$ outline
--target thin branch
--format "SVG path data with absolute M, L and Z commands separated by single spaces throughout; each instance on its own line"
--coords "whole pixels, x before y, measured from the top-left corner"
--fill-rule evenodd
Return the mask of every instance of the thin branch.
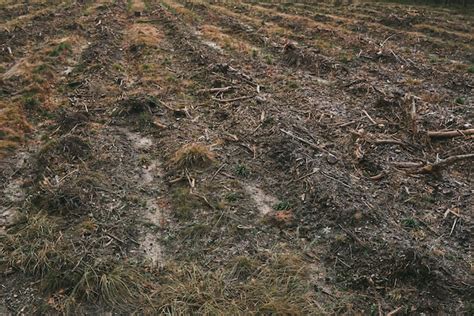
M 472 154 L 468 154 L 451 156 L 445 159 L 438 161 L 434 163 L 429 163 L 421 168 L 417 169 L 414 173 L 421 173 L 419 174 L 431 173 L 435 171 L 438 171 L 454 163 L 459 161 L 464 160 L 474 159 L 474 153 Z
M 474 129 L 468 129 L 466 130 L 458 130 L 438 131 L 429 131 L 428 130 L 427 135 L 432 138 L 448 138 L 462 136 L 473 135 L 474 133 Z
M 212 99 L 218 102 L 223 103 L 228 103 L 236 101 L 250 99 L 256 97 L 253 95 L 249 96 L 245 96 L 229 99 L 221 99 L 215 98 L 213 97 Z

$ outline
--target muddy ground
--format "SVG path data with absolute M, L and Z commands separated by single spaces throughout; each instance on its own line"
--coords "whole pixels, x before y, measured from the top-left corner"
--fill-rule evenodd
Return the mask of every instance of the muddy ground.
M 130 314 L 390 314 L 472 314 L 474 309 L 472 244 L 474 129 L 474 19 L 471 10 L 365 2 L 339 6 L 327 1 L 316 4 L 245 1 L 40 1 L 25 3 L 3 0 L 0 5 L 0 243 L 0 314 Z

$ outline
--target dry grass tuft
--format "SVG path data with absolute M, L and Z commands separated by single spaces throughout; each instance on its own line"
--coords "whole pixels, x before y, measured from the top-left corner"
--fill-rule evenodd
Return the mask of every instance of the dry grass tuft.
M 0 252 L 2 256 L 0 267 L 4 270 L 12 269 L 37 278 L 40 292 L 44 295 L 51 295 L 44 313 L 49 314 L 52 310 L 63 313 L 74 313 L 83 305 L 100 302 L 116 311 L 133 312 L 152 305 L 149 301 L 146 292 L 152 288 L 149 284 L 149 280 L 143 267 L 138 267 L 110 256 L 102 256 L 99 260 L 90 249 L 86 255 L 72 243 L 73 231 L 63 229 L 65 222 L 61 222 L 58 218 L 41 213 L 23 216 L 8 230 L 6 235 L 0 236 Z
M 24 139 L 25 133 L 31 131 L 32 127 L 27 121 L 23 111 L 23 109 L 20 105 L 13 103 L 0 102 L 0 157 L 6 152 L 17 147 Z
M 64 215 L 72 213 L 79 214 L 85 214 L 90 211 L 90 206 L 98 196 L 97 191 L 103 181 L 94 174 L 90 173 L 76 175 L 71 177 L 66 181 L 62 181 L 56 184 L 52 184 L 47 178 L 39 184 L 37 191 L 32 196 L 32 202 L 35 207 L 39 209 L 44 210 L 51 214 L 55 214 Z
M 175 166 L 179 168 L 200 167 L 208 166 L 215 160 L 215 156 L 209 148 L 203 144 L 199 143 L 191 143 L 184 146 L 177 151 L 171 161 Z
M 321 312 L 313 302 L 313 291 L 308 276 L 309 271 L 305 268 L 306 264 L 296 255 L 280 255 L 269 258 L 263 262 L 255 258 L 245 257 L 237 257 L 228 267 L 213 271 L 207 271 L 193 264 L 178 266 L 168 266 L 163 273 L 162 285 L 157 293 L 157 299 L 160 313 L 168 314 L 215 314 L 248 315 L 260 314 L 283 315 L 316 314 Z
M 84 160 L 90 157 L 92 148 L 89 142 L 81 137 L 73 135 L 67 135 L 55 140 L 51 141 L 44 146 L 38 153 L 38 159 L 39 167 L 51 165 L 60 161 L 72 162 Z
M 134 13 L 138 14 L 144 11 L 145 11 L 146 7 L 145 2 L 141 0 L 129 0 L 129 5 L 128 3 L 129 9 L 129 11 Z
M 199 16 L 190 10 L 186 8 L 181 4 L 171 0 L 162 0 L 162 2 L 168 9 L 176 14 L 179 14 L 186 22 L 191 23 L 198 21 L 199 17 Z
M 252 46 L 246 42 L 241 39 L 233 37 L 229 35 L 224 33 L 220 28 L 213 25 L 204 25 L 201 27 L 201 31 L 204 37 L 219 44 L 221 47 L 228 48 L 243 53 L 250 53 L 253 51 L 258 51 L 258 48 Z
M 128 45 L 158 47 L 164 36 L 165 35 L 152 25 L 148 24 L 132 24 L 126 32 L 126 41 Z
M 36 214 L 27 214 L 22 216 L 17 220 L 16 224 L 9 229 L 6 236 L 3 236 L 1 252 L 8 254 L 7 258 L 10 266 L 29 274 L 43 276 L 49 272 L 50 270 L 66 261 L 65 255 L 58 250 L 59 237 L 58 232 L 59 226 L 57 220 L 42 213 Z
M 22 58 L 14 65 L 2 75 L 2 79 L 4 80 L 8 80 L 15 77 L 24 77 L 29 78 L 32 71 L 35 66 L 35 65 L 30 63 L 27 58 Z

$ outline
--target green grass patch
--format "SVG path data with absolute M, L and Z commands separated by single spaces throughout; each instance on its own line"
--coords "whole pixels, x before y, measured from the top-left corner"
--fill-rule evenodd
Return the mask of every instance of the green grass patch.
M 66 42 L 60 42 L 51 52 L 50 50 L 49 56 L 53 57 L 57 57 L 65 53 L 67 53 L 72 51 L 72 47 L 70 43 Z

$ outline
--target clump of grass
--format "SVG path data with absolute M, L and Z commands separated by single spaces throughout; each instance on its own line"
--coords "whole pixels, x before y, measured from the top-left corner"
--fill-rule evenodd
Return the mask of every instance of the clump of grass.
M 288 81 L 288 83 L 287 83 L 289 88 L 294 89 L 295 89 L 299 88 L 299 84 L 295 81 L 292 80 Z
M 474 64 L 472 65 L 471 65 L 467 68 L 467 72 L 472 74 L 473 72 L 474 74 Z
M 188 187 L 178 187 L 174 189 L 173 188 L 171 196 L 173 204 L 173 215 L 176 219 L 181 220 L 190 220 L 198 209 L 203 207 L 202 202 L 194 195 L 190 194 Z
M 172 164 L 179 168 L 203 167 L 211 164 L 215 160 L 215 156 L 209 148 L 203 144 L 199 143 L 191 143 L 184 146 L 177 150 L 171 160 Z
M 291 206 L 290 202 L 286 201 L 280 201 L 273 206 L 274 210 L 278 211 L 282 211 L 287 210 L 291 208 Z
M 113 69 L 119 71 L 119 72 L 123 72 L 124 70 L 124 69 L 122 65 L 118 63 L 114 63 L 112 66 Z
M 34 96 L 26 96 L 25 98 L 24 96 L 23 102 L 24 106 L 28 109 L 34 109 L 38 108 L 41 104 L 41 102 Z
M 57 57 L 63 54 L 64 53 L 73 51 L 72 50 L 72 45 L 68 42 L 60 42 L 51 52 L 50 50 L 49 56 L 53 57 Z
M 237 192 L 229 192 L 229 193 L 225 195 L 225 199 L 229 202 L 234 202 L 238 201 L 241 197 L 242 199 L 241 195 Z
M 9 229 L 2 245 L 3 248 L 1 252 L 8 254 L 9 264 L 13 268 L 32 275 L 43 276 L 57 268 L 61 268 L 68 262 L 68 258 L 67 254 L 61 246 L 61 241 L 59 238 L 59 227 L 57 219 L 48 216 L 42 213 L 35 214 L 27 214 L 20 217 L 14 226 Z
M 190 239 L 194 241 L 197 241 L 202 238 L 209 234 L 212 229 L 212 227 L 206 224 L 200 223 L 195 223 L 188 227 L 183 230 L 183 235 L 186 239 Z
M 309 271 L 301 258 L 292 254 L 282 254 L 269 258 L 258 258 L 244 256 L 236 257 L 228 266 L 215 270 L 209 271 L 193 264 L 186 264 L 166 267 L 162 278 L 157 300 L 160 312 L 166 314 L 192 314 L 269 315 L 284 315 L 315 314 L 322 313 L 313 302 L 312 292 L 314 292 L 308 275 Z
M 137 306 L 145 300 L 145 286 L 147 283 L 144 273 L 137 268 L 127 263 L 120 263 L 113 259 L 108 258 L 105 260 L 98 260 L 94 265 L 84 268 L 71 291 L 70 296 L 82 301 L 88 302 L 98 300 L 109 306 L 113 306 L 121 310 L 127 310 L 132 306 Z
M 38 65 L 33 69 L 33 73 L 36 74 L 51 74 L 54 70 L 54 69 L 51 65 L 44 63 L 39 65 Z
M 235 173 L 239 176 L 244 177 L 246 177 L 250 175 L 250 171 L 246 165 L 240 164 L 238 165 L 237 165 L 235 169 Z
M 455 99 L 455 103 L 462 105 L 465 104 L 465 98 L 461 97 L 459 97 Z
M 65 314 L 73 312 L 82 304 L 98 303 L 117 311 L 130 312 L 151 304 L 147 301 L 145 291 L 152 288 L 148 282 L 151 276 L 145 277 L 145 271 L 143 267 L 134 265 L 122 260 L 120 261 L 110 256 L 106 256 L 96 259 L 92 250 L 82 253 L 79 248 L 73 246 L 73 232 L 64 229 L 64 223 L 59 218 L 50 216 L 43 213 L 22 215 L 5 235 L 0 236 L 0 252 L 7 260 L 7 267 L 36 278 L 39 290 L 42 295 L 50 297 L 44 311 L 45 315 L 51 313 L 51 309 Z M 49 304 L 52 296 L 55 304 Z M 88 222 L 88 229 L 92 227 Z
M 250 257 L 244 256 L 238 256 L 231 261 L 230 266 L 231 271 L 230 274 L 234 277 L 240 280 L 246 280 L 250 277 L 255 273 L 259 267 L 259 262 L 255 259 Z
M 88 141 L 78 136 L 72 135 L 67 135 L 57 140 L 53 140 L 48 143 L 38 152 L 37 156 L 39 165 L 44 167 L 53 163 L 58 160 L 62 158 L 69 162 L 80 160 L 84 160 L 90 157 L 91 153 L 91 146 Z
M 416 219 L 409 217 L 408 218 L 404 218 L 402 221 L 403 226 L 407 228 L 412 228 L 410 229 L 416 228 L 420 226 L 420 224 Z
M 88 212 L 93 199 L 97 197 L 97 188 L 100 188 L 102 182 L 100 177 L 94 173 L 87 172 L 73 176 L 67 181 L 63 181 L 58 184 L 54 185 L 47 182 L 39 184 L 38 188 L 32 196 L 32 203 L 37 209 L 44 210 L 51 214 L 64 215 L 72 213 L 79 214 L 84 214 Z
M 17 147 L 24 139 L 25 133 L 29 132 L 32 128 L 26 119 L 22 106 L 18 104 L 14 103 L 8 103 L 0 101 L 0 158 L 2 154 L 12 149 Z
M 143 64 L 142 67 L 143 71 L 148 72 L 152 70 L 152 65 L 150 64 Z
M 273 56 L 269 54 L 265 54 L 264 57 L 265 62 L 270 65 L 273 65 L 274 64 L 274 60 Z

